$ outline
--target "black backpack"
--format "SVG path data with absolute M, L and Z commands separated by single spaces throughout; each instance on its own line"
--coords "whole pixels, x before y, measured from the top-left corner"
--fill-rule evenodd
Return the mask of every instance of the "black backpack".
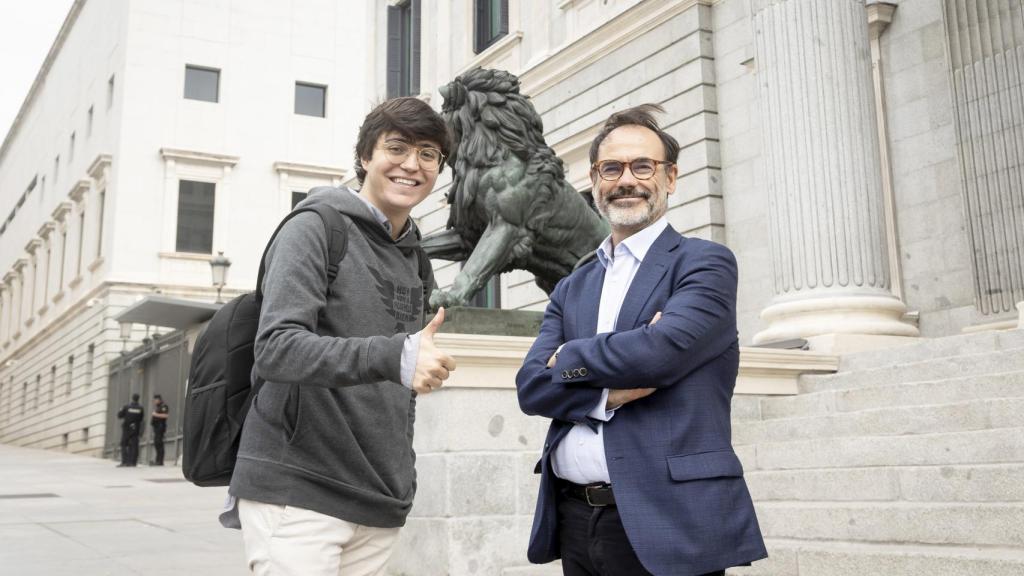
M 229 484 L 235 463 L 244 420 L 260 383 L 253 385 L 254 347 L 263 295 L 262 288 L 267 251 L 286 222 L 302 212 L 316 212 L 323 222 L 328 240 L 328 287 L 334 281 L 347 247 L 346 221 L 336 209 L 324 204 L 295 208 L 282 220 L 268 242 L 261 259 L 255 292 L 238 296 L 220 308 L 197 339 L 193 351 L 184 411 L 182 470 L 186 479 L 199 486 L 224 486 Z

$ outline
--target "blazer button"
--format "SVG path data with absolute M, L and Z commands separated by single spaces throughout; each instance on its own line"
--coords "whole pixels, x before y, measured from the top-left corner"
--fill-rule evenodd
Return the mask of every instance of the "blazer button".
M 588 372 L 586 368 L 579 368 L 580 376 L 586 376 Z
M 564 370 L 562 373 L 563 380 L 564 379 L 569 379 L 572 377 L 571 376 L 568 370 Z
M 580 377 L 581 374 L 579 369 L 575 369 L 572 372 L 573 379 L 574 378 Z

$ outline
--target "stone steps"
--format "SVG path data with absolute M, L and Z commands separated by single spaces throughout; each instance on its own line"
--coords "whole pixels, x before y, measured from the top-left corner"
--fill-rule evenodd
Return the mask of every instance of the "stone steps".
M 755 563 L 750 567 L 729 569 L 728 576 L 872 576 L 876 575 L 895 576 L 1019 576 L 1024 573 L 1024 552 L 1016 549 L 960 546 L 926 546 L 920 545 L 802 541 L 782 539 L 767 539 L 769 558 Z
M 737 422 L 753 420 L 758 418 L 769 419 L 819 415 L 898 406 L 950 403 L 989 398 L 1024 398 L 1024 370 L 912 383 L 832 390 L 788 396 L 755 398 L 751 397 L 737 398 L 740 417 L 734 418 Z
M 909 502 L 761 502 L 755 504 L 763 537 L 808 540 L 826 540 L 885 543 L 898 543 L 1019 548 L 1024 547 L 1024 503 L 931 503 Z
M 849 468 L 879 466 L 919 466 L 1024 462 L 1024 427 L 974 431 L 893 436 L 874 436 L 819 438 L 795 441 L 759 443 L 735 447 L 746 471 L 822 468 Z
M 1024 348 L 1024 330 L 1007 330 L 958 335 L 932 339 L 926 339 L 908 345 L 851 354 L 842 355 L 839 371 L 846 372 L 912 363 L 940 358 L 945 358 Z
M 737 422 L 733 427 L 733 444 L 738 445 L 831 437 L 904 435 L 1024 427 L 1024 385 L 1019 392 L 1022 397 L 986 399 L 944 404 L 893 407 L 766 420 Z
M 810 393 L 823 391 L 884 386 L 896 386 L 914 383 L 943 380 L 971 376 L 1024 371 L 1024 354 L 1017 350 L 1004 350 L 962 356 L 938 358 L 896 365 L 824 375 L 804 375 L 799 380 L 800 393 Z
M 745 475 L 753 499 L 758 502 L 783 501 L 849 501 L 854 502 L 887 501 L 967 503 L 972 502 L 1024 502 L 1024 463 L 980 464 L 933 466 L 906 466 L 756 471 L 748 471 Z

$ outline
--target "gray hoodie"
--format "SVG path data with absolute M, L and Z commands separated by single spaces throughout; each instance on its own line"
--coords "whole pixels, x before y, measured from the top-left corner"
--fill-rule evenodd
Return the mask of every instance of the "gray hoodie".
M 283 227 L 268 252 L 263 286 L 264 296 L 255 347 L 255 372 L 266 381 L 260 389 L 245 422 L 230 491 L 233 496 L 273 504 L 297 506 L 370 527 L 395 527 L 404 525 L 416 488 L 412 442 L 416 394 L 400 384 L 400 359 L 407 334 L 417 332 L 424 325 L 424 289 L 418 272 L 417 229 L 394 242 L 361 199 L 344 188 L 324 190 L 310 195 L 302 204 L 327 203 L 349 218 L 348 245 L 336 279 L 327 291 L 327 243 L 322 220 L 314 213 L 299 214 Z

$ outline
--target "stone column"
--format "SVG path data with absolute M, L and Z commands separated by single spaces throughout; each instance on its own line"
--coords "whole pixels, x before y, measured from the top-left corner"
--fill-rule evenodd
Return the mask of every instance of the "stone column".
M 36 301 L 36 292 L 38 288 L 37 280 L 39 263 L 37 251 L 41 245 L 41 241 L 37 238 L 34 238 L 27 243 L 25 249 L 28 255 L 28 263 L 24 277 L 24 291 L 25 317 L 24 322 L 25 326 L 31 326 L 34 322 L 36 311 L 35 307 Z
M 7 276 L 0 281 L 0 346 L 5 348 L 8 346 L 10 337 L 9 324 L 9 318 L 12 312 L 12 309 L 10 296 L 11 292 Z
M 881 173 L 866 12 L 863 0 L 754 0 L 755 51 L 767 189 L 775 300 L 761 314 L 768 326 L 753 338 L 755 344 L 789 339 L 841 334 L 903 336 L 918 336 L 916 327 L 901 320 L 907 308 L 892 292 L 884 215 Z

